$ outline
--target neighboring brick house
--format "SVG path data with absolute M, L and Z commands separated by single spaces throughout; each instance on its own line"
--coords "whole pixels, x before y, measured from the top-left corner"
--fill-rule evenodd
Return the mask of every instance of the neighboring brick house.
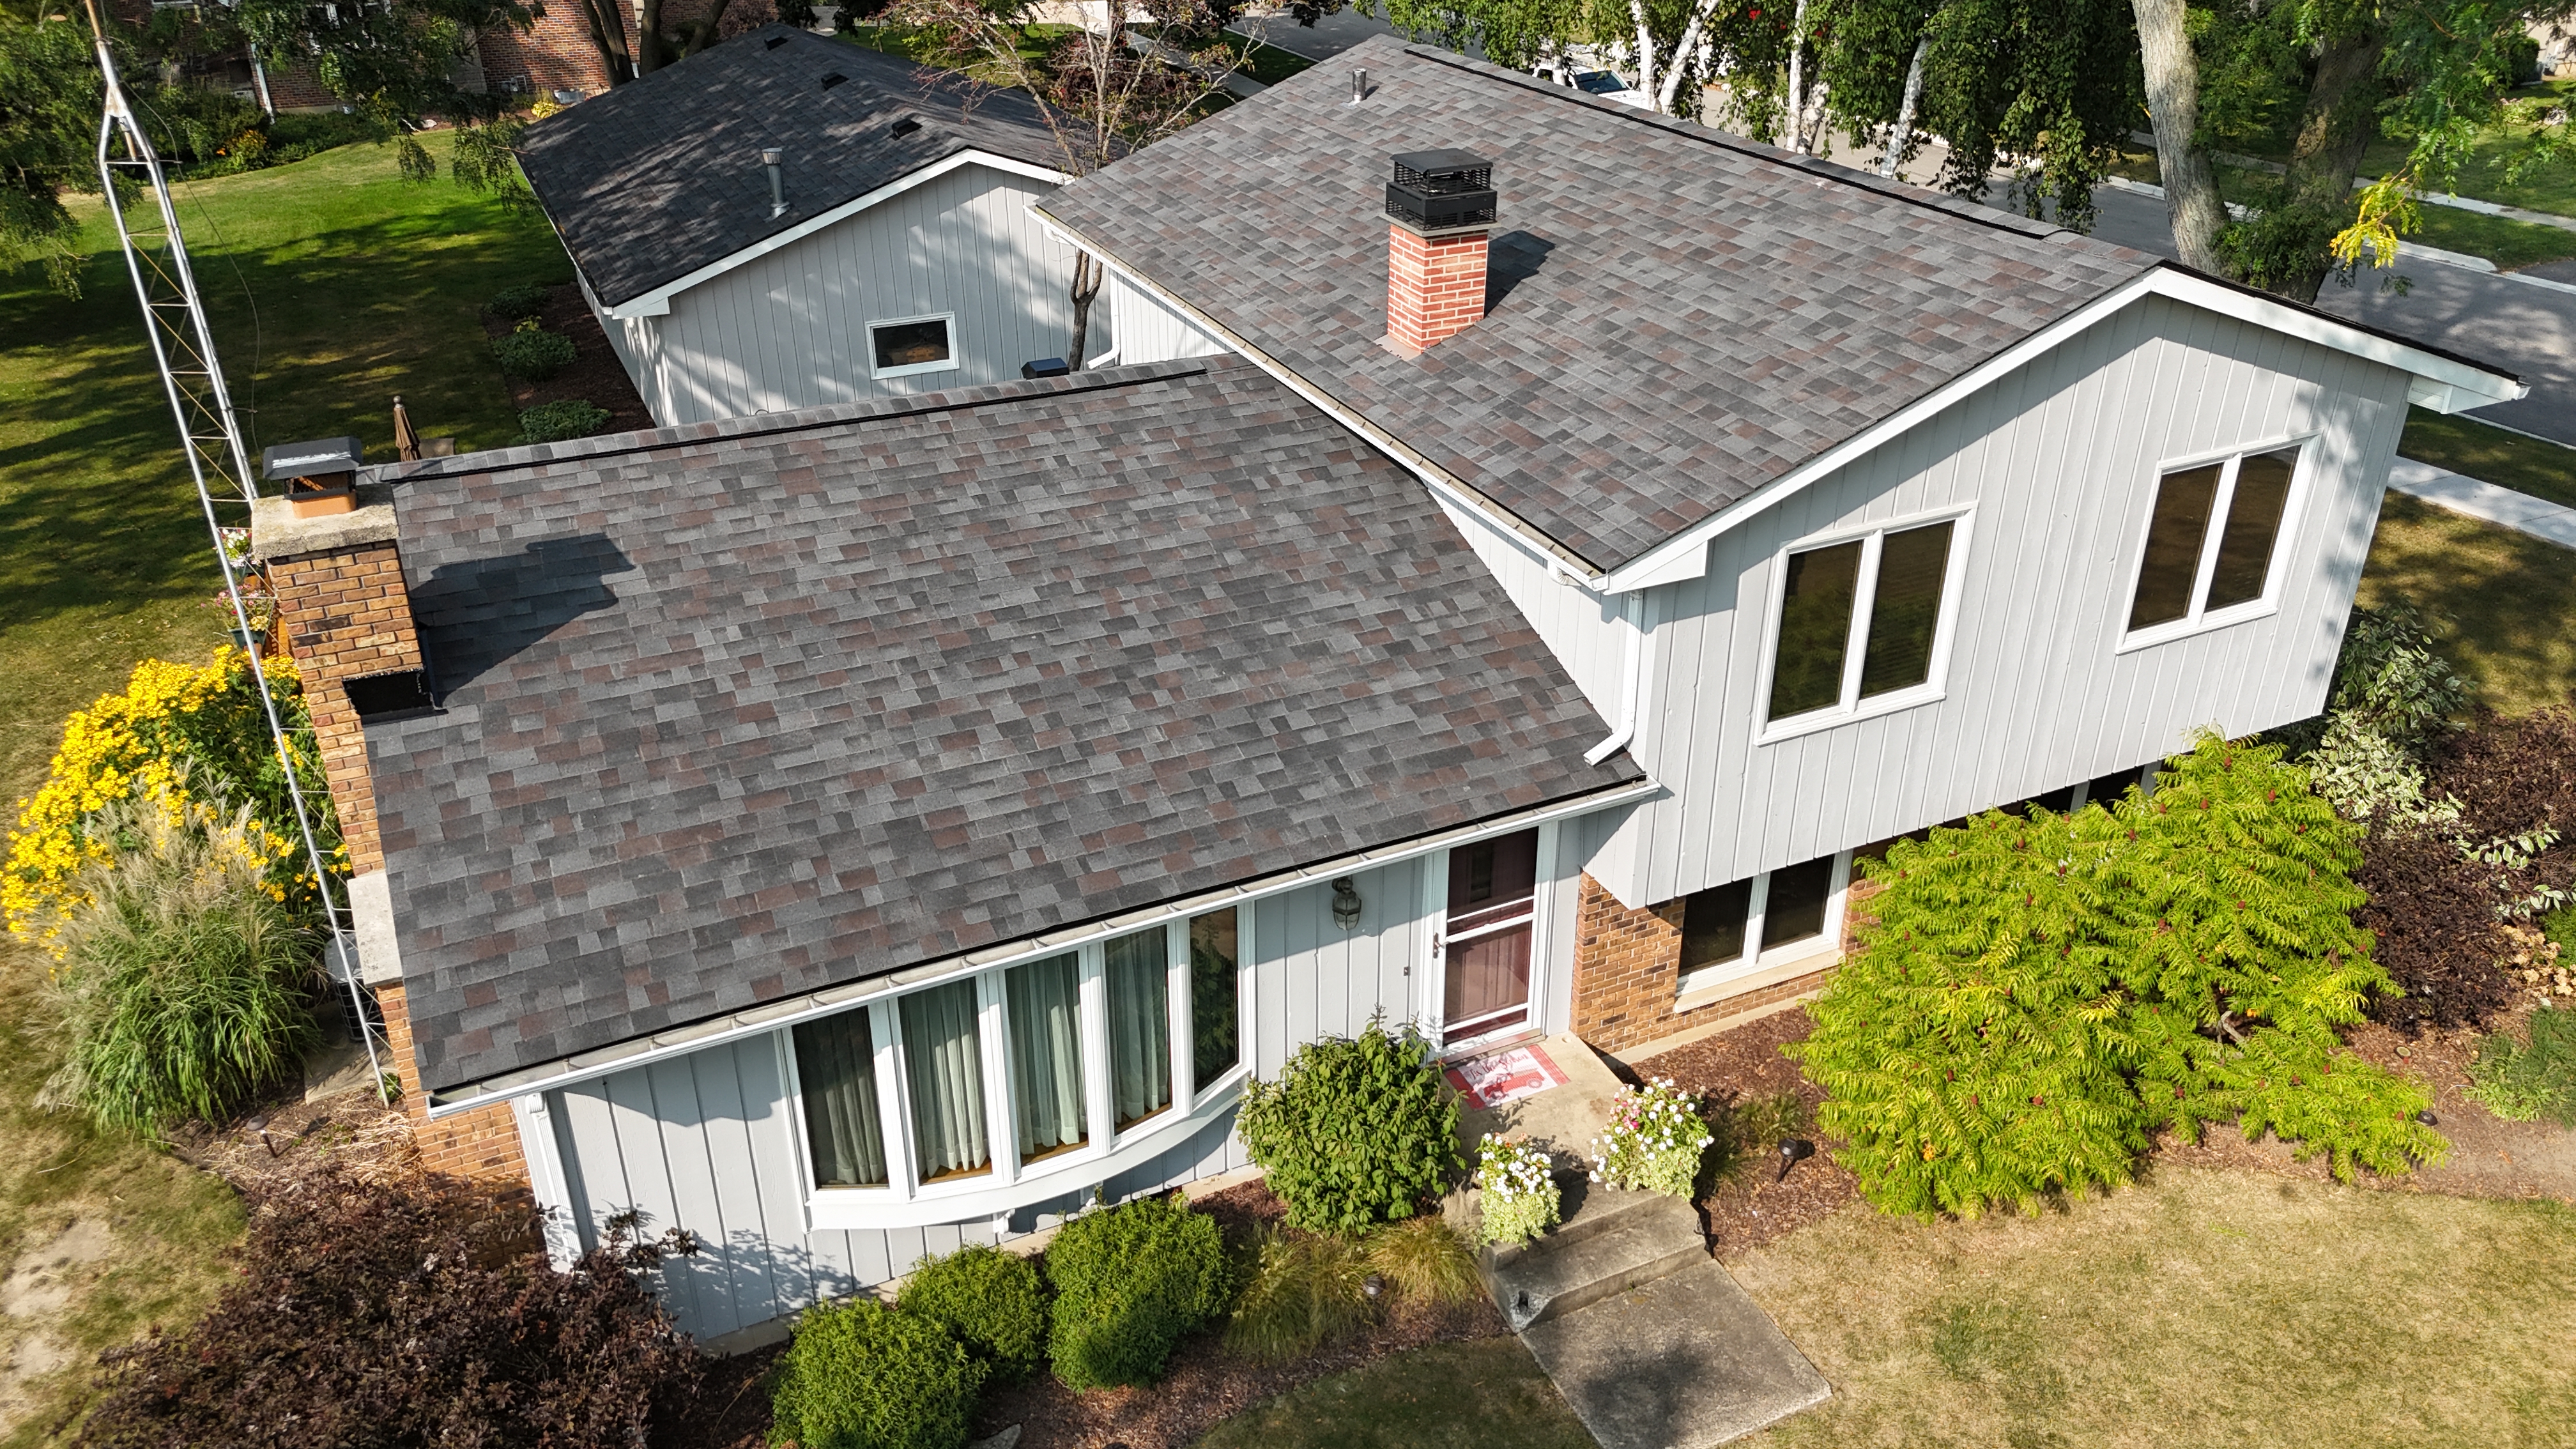
M 1889 840 L 1977 810 L 2123 789 L 2200 725 L 2265 730 L 2319 710 L 2409 403 L 2450 411 L 2519 395 L 2513 378 L 2117 247 L 1385 39 L 1330 72 L 1293 79 L 1038 201 L 1044 223 L 1109 265 L 1118 365 L 367 470 L 362 508 L 324 529 L 263 508 L 255 524 L 353 843 L 355 928 L 438 1161 L 529 1182 L 569 1255 L 629 1208 L 707 1245 L 667 1270 L 672 1310 L 699 1335 L 767 1334 L 804 1305 L 900 1274 L 921 1252 L 1027 1234 L 1077 1206 L 1237 1169 L 1234 1102 L 1305 1042 L 1389 1017 L 1462 1057 L 1564 1031 L 1630 1057 L 1815 990 L 1867 907 L 1852 864 Z M 739 198 L 710 191 L 708 230 L 735 227 Z

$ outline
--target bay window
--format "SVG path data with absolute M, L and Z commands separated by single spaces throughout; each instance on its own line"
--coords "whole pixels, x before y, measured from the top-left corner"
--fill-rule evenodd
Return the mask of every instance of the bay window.
M 1869 530 L 1859 535 L 1791 547 L 1779 559 L 1778 607 L 1773 617 L 1765 715 L 1774 738 L 1936 698 L 1947 629 L 1964 553 L 1967 518 L 1955 516 Z
M 2302 448 L 2294 445 L 2256 453 L 2240 454 L 2167 471 L 2160 478 L 2148 517 L 2126 628 L 2131 643 L 2149 643 L 2255 615 L 2269 596 L 2275 555 L 2285 530 Z
M 1216 1105 L 1243 1070 L 1245 986 L 1237 911 L 1230 908 L 917 988 L 792 1027 L 785 1052 L 814 1190 L 834 1200 L 896 1202 L 917 1194 L 975 1193 L 1061 1169 L 1079 1185 L 1081 1167 Z

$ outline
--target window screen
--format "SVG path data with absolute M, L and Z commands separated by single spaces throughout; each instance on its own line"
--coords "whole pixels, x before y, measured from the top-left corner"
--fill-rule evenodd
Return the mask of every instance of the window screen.
M 2297 448 L 2245 457 L 2240 463 L 2226 522 L 2222 532 L 2205 609 L 2214 610 L 2259 599 L 2265 592 L 2268 570 L 2298 458 Z
M 2149 528 L 2128 626 L 2132 631 L 2181 619 L 2189 614 L 2201 554 L 2223 465 L 2214 463 L 2165 475 L 2161 480 Z
M 1841 684 L 1863 544 L 1855 541 L 1789 554 L 1783 609 L 1770 695 L 1769 718 L 1776 720 L 1835 705 L 1841 700 Z
M 1686 900 L 1680 968 L 1683 972 L 1736 960 L 1743 955 L 1753 881 L 1748 879 L 1692 893 Z
M 870 329 L 876 369 L 880 370 L 948 361 L 951 357 L 949 323 L 945 318 L 874 326 Z
M 1928 682 L 1954 521 L 1947 521 L 1888 534 L 1883 539 L 1858 696 L 1865 699 Z
M 1770 873 L 1761 942 L 1763 951 L 1821 935 L 1832 887 L 1833 858 L 1829 856 Z

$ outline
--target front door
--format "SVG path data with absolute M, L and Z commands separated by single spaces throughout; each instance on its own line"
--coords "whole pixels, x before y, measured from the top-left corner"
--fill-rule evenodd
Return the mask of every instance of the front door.
M 1530 1019 L 1537 830 L 1533 829 L 1450 850 L 1444 946 L 1445 972 L 1442 1030 L 1444 1042 L 1454 1045 L 1526 1025 Z

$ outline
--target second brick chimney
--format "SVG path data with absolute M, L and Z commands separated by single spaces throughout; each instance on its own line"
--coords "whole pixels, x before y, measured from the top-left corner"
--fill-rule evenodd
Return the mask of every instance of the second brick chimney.
M 1389 346 L 1403 355 L 1415 355 L 1476 323 L 1485 313 L 1487 289 L 1488 240 L 1497 215 L 1489 161 L 1464 150 L 1445 149 L 1398 154 L 1392 158 L 1393 176 L 1385 190 L 1385 207 L 1389 220 L 1387 339 Z

